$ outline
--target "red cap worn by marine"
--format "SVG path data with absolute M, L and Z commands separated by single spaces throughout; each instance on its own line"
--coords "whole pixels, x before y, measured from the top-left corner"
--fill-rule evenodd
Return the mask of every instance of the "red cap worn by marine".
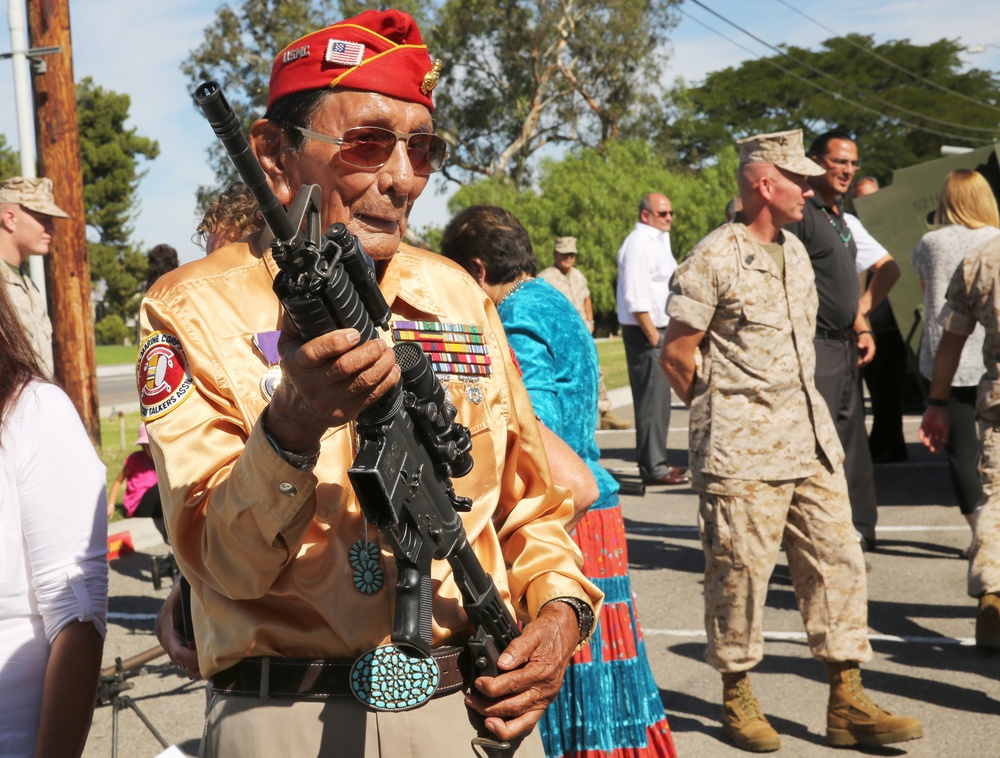
M 352 89 L 380 94 L 425 106 L 433 112 L 431 93 L 438 81 L 440 62 L 433 64 L 414 21 L 409 15 L 397 10 L 377 11 L 371 10 L 300 38 L 281 51 L 275 61 L 270 78 L 268 108 L 283 97 L 300 92 L 325 88 Z

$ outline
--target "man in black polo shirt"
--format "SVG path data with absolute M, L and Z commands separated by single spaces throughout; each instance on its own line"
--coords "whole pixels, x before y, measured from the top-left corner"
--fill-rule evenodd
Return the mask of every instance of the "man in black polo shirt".
M 841 199 L 850 186 L 859 165 L 857 145 L 849 134 L 831 130 L 817 137 L 808 150 L 808 156 L 826 170 L 825 174 L 808 178 L 815 194 L 805 204 L 803 219 L 786 227 L 804 243 L 813 265 L 819 299 L 816 339 L 816 386 L 828 405 L 845 452 L 845 472 L 848 484 L 854 524 L 864 550 L 874 549 L 877 516 L 873 469 L 864 422 L 864 408 L 859 381 L 859 369 L 871 361 L 875 353 L 875 340 L 865 314 L 859 307 L 859 293 L 855 264 L 858 248 L 844 219 Z M 871 267 L 872 276 L 866 305 L 870 309 L 883 300 L 899 274 L 898 265 L 888 256 Z

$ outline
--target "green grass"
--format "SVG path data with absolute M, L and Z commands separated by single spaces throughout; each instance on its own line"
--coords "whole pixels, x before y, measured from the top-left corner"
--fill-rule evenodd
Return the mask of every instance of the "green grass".
M 620 338 L 611 337 L 597 341 L 596 345 L 598 353 L 600 365 L 604 375 L 605 384 L 608 390 L 629 385 L 627 366 L 623 342 Z
M 136 346 L 117 345 L 98 345 L 96 348 L 96 365 L 100 366 L 126 364 L 134 364 L 137 356 L 137 350 Z

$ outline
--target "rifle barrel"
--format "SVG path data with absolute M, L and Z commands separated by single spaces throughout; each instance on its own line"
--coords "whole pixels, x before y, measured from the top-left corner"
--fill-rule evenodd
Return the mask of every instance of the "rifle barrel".
M 195 102 L 202 110 L 217 136 L 224 145 L 240 176 L 256 200 L 262 215 L 269 228 L 279 241 L 288 242 L 295 237 L 297 232 L 277 198 L 267 183 L 267 178 L 243 133 L 240 122 L 217 82 L 207 81 L 198 86 L 194 94 Z

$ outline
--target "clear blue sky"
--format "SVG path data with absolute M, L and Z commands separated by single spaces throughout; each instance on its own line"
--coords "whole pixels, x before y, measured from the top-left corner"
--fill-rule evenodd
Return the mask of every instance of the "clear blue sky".
M 179 67 L 201 40 L 203 31 L 221 4 L 218 0 L 168 0 L 162 3 L 133 0 L 70 0 L 75 76 L 91 76 L 99 86 L 132 96 L 131 123 L 142 135 L 159 140 L 162 155 L 147 165 L 148 173 L 138 188 L 141 201 L 135 220 L 135 239 L 146 247 L 165 242 L 177 248 L 184 262 L 203 254 L 190 240 L 197 221 L 194 211 L 196 186 L 210 182 L 213 176 L 205 161 L 205 148 L 215 137 L 191 103 L 187 83 Z M 839 34 L 851 32 L 873 34 L 878 42 L 905 38 L 922 45 L 946 37 L 967 46 L 992 44 L 985 54 L 963 56 L 970 66 L 1000 71 L 1000 0 L 843 0 L 839 3 L 799 0 L 794 6 Z M 684 16 L 670 36 L 671 60 L 661 74 L 666 86 L 680 78 L 692 84 L 711 71 L 735 65 L 753 56 Z M 773 0 L 702 0 L 709 7 L 772 44 L 788 43 L 814 48 L 831 34 Z M 17 148 L 11 62 L 0 60 L 0 100 L 9 106 L 0 110 L 0 131 Z M 429 188 L 414 209 L 414 226 L 441 225 L 448 219 L 444 198 Z M 683 5 L 684 12 L 711 25 L 761 56 L 769 51 L 689 2 Z M 8 24 L 0 20 L 0 51 L 10 51 Z

